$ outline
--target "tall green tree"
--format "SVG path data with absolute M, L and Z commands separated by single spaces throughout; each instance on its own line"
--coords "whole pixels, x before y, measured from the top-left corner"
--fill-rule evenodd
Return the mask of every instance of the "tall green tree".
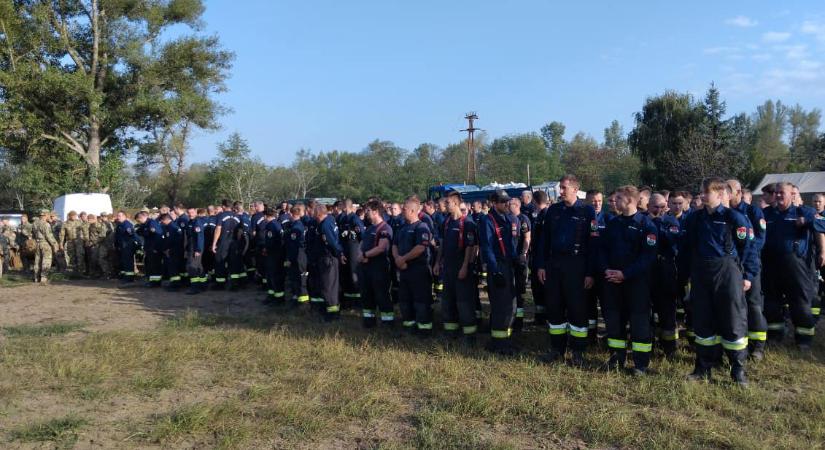
M 196 71 L 199 67 L 186 67 L 190 60 L 177 58 L 170 54 L 180 50 L 189 37 L 183 29 L 198 30 L 204 7 L 201 0 L 1 0 L 0 5 L 0 50 L 0 120 L 3 144 L 25 156 L 35 147 L 50 147 L 76 153 L 85 165 L 91 187 L 106 189 L 101 173 L 107 151 L 119 158 L 133 132 L 143 128 L 142 108 L 164 98 L 166 91 L 154 84 L 158 71 Z M 174 29 L 178 38 L 168 38 L 170 29 Z M 207 51 L 221 52 L 213 43 Z

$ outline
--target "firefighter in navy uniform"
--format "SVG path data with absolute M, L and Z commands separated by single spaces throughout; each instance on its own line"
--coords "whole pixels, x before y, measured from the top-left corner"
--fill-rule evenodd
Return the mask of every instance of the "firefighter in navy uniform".
M 535 212 L 535 216 L 532 220 L 531 246 L 529 255 L 530 277 L 531 291 L 535 307 L 534 316 L 534 325 L 541 327 L 546 327 L 546 312 L 544 289 L 544 284 L 538 280 L 537 271 L 537 263 L 540 258 L 539 253 L 543 251 L 543 246 L 542 242 L 544 221 L 548 206 L 549 206 L 547 193 L 541 191 L 536 191 L 533 198 L 536 206 Z
M 691 380 L 710 380 L 712 368 L 718 363 L 719 344 L 728 356 L 731 376 L 738 385 L 746 386 L 745 364 L 747 359 L 747 307 L 744 292 L 752 286 L 748 273 L 742 270 L 744 259 L 755 258 L 749 235 L 747 218 L 735 210 L 722 206 L 727 186 L 721 178 L 711 178 L 703 181 L 703 207 L 692 212 L 685 222 L 685 232 L 678 256 L 680 277 L 689 277 L 691 285 L 690 296 L 692 324 L 695 335 L 695 349 L 696 357 L 694 370 L 687 378 Z
M 215 218 L 215 227 L 213 233 L 213 238 L 210 244 L 211 250 L 214 257 L 214 280 L 216 289 L 224 289 L 228 280 L 229 272 L 229 254 L 235 228 L 239 225 L 240 221 L 231 210 L 231 203 L 227 200 L 223 200 L 220 210 Z
M 343 298 L 347 301 L 347 307 L 350 302 L 359 300 L 361 296 L 359 285 L 358 272 L 358 260 L 360 253 L 361 236 L 365 228 L 363 221 L 357 216 L 353 202 L 350 198 L 343 201 L 343 210 L 338 218 L 337 223 L 340 234 L 340 240 L 347 262 L 341 266 L 341 285 Z
M 656 228 L 657 236 L 657 256 L 651 267 L 650 284 L 650 293 L 655 316 L 658 320 L 658 344 L 666 357 L 672 357 L 677 349 L 678 333 L 676 320 L 678 291 L 677 286 L 676 258 L 681 230 L 678 220 L 674 216 L 667 214 L 667 203 L 663 195 L 656 193 L 651 196 L 648 207 L 649 216 Z
M 517 247 L 517 256 L 513 267 L 515 279 L 514 283 L 517 305 L 515 315 L 512 326 L 514 332 L 520 332 L 523 327 L 525 314 L 524 301 L 528 278 L 528 255 L 530 246 L 532 230 L 532 224 L 528 216 L 522 213 L 522 205 L 520 200 L 516 198 L 512 198 L 508 204 L 510 219 L 518 226 Z
M 245 264 L 245 259 L 249 249 L 250 244 L 249 239 L 249 216 L 244 213 L 239 202 L 234 202 L 232 220 L 237 221 L 237 225 L 232 231 L 230 238 L 230 243 L 228 257 L 229 286 L 232 291 L 237 290 L 246 284 L 248 276 Z
M 551 349 L 543 358 L 547 362 L 554 362 L 564 357 L 568 344 L 572 352 L 573 365 L 581 365 L 584 361 L 583 353 L 586 349 L 588 332 L 588 315 L 585 291 L 593 287 L 597 262 L 598 226 L 593 208 L 578 199 L 579 182 L 574 175 L 565 175 L 560 182 L 560 202 L 551 205 L 546 213 L 542 232 L 543 248 L 542 254 L 537 264 L 539 281 L 545 284 L 545 298 Z
M 398 232 L 405 222 L 403 217 L 401 204 L 397 203 L 392 203 L 390 207 L 391 214 L 388 222 L 392 228 L 393 236 L 397 236 Z M 392 257 L 390 257 L 391 267 L 392 271 L 390 293 L 393 304 L 398 304 L 399 300 L 398 296 L 399 290 L 399 272 Z
M 266 205 L 262 201 L 257 201 L 252 204 L 255 210 L 250 219 L 251 229 L 251 245 L 250 252 L 253 255 L 247 259 L 255 262 L 251 265 L 254 269 L 254 277 L 255 281 L 260 283 L 261 289 L 267 289 L 268 283 L 265 275 L 266 269 L 266 258 L 263 251 L 265 244 L 265 229 L 267 222 L 265 214 Z
M 432 280 L 429 263 L 432 234 L 431 228 L 419 219 L 419 215 L 421 206 L 420 201 L 415 195 L 406 199 L 403 206 L 403 213 L 406 223 L 394 237 L 392 252 L 394 261 L 399 273 L 399 303 L 403 327 L 411 332 L 416 332 L 423 337 L 431 335 L 433 327 L 432 298 Z
M 317 280 L 319 292 L 325 303 L 324 321 L 335 321 L 340 317 L 339 286 L 339 264 L 347 263 L 339 238 L 339 231 L 333 216 L 328 214 L 325 206 L 318 204 L 315 208 L 315 220 L 317 224 L 316 235 L 316 243 L 318 254 L 317 268 L 318 272 Z
M 292 303 L 294 306 L 309 302 L 310 298 L 307 289 L 307 256 L 305 243 L 306 235 L 306 231 L 303 220 L 301 220 L 304 216 L 304 204 L 297 204 L 291 207 L 290 214 L 290 218 L 284 230 L 286 238 L 285 244 L 287 261 L 288 268 L 287 272 Z
M 204 274 L 208 282 L 210 277 L 214 278 L 215 256 L 214 252 L 212 250 L 212 244 L 217 223 L 216 208 L 210 204 L 206 210 L 206 217 L 204 217 L 203 225 L 204 237 L 204 249 L 201 261 L 202 263 Z
M 390 326 L 395 322 L 394 309 L 390 296 L 390 288 L 391 272 L 389 256 L 392 242 L 392 227 L 384 221 L 382 214 L 383 209 L 380 201 L 374 199 L 367 202 L 365 206 L 365 213 L 370 225 L 362 234 L 360 254 L 358 258 L 359 270 L 359 282 L 361 290 L 363 326 L 367 328 L 375 327 L 379 315 L 382 324 Z
M 136 219 L 138 223 L 138 234 L 143 238 L 144 264 L 144 270 L 148 278 L 147 287 L 160 287 L 163 276 L 163 230 L 160 224 L 156 220 L 148 218 L 148 213 L 142 211 L 137 214 Z
M 604 280 L 602 276 L 595 276 L 593 288 L 587 290 L 585 294 L 587 299 L 588 315 L 588 341 L 595 344 L 598 340 L 598 328 L 599 306 L 604 290 Z M 609 213 L 604 207 L 604 197 L 603 193 L 597 190 L 591 190 L 586 193 L 585 202 L 594 208 L 597 226 L 599 233 L 603 232 L 610 217 Z
M 308 205 L 307 214 L 301 219 L 306 231 L 305 236 L 305 240 L 307 260 L 307 287 L 311 308 L 323 314 L 326 305 L 320 289 L 320 274 L 319 263 L 321 256 L 321 240 L 318 234 L 318 223 L 315 217 L 315 210 L 318 206 L 317 202 L 311 201 Z
M 174 221 L 178 228 L 185 234 L 190 219 L 188 215 L 187 210 L 181 203 L 175 205 L 174 209 L 176 216 Z M 185 246 L 185 239 L 181 238 L 179 243 L 181 258 L 179 262 L 179 268 L 180 284 L 185 285 L 189 284 L 189 276 L 186 268 L 185 251 L 184 244 Z
M 444 288 L 442 295 L 441 311 L 444 329 L 448 333 L 458 336 L 460 330 L 468 344 L 474 345 L 477 331 L 477 319 L 475 313 L 474 290 L 477 286 L 474 264 L 478 243 L 476 224 L 468 217 L 462 214 L 460 209 L 461 195 L 455 191 L 447 193 L 446 202 L 448 215 L 445 217 L 435 269 L 443 276 Z
M 743 198 L 743 192 L 741 184 L 738 180 L 731 179 L 726 181 L 731 190 L 731 198 L 730 203 L 731 207 L 747 217 L 752 227 L 754 236 L 752 242 L 756 256 L 757 275 L 753 277 L 751 288 L 745 293 L 748 310 L 748 334 L 749 354 L 752 360 L 758 361 L 764 358 L 764 350 L 767 338 L 768 324 L 764 314 L 764 299 L 761 280 L 763 276 L 761 269 L 761 260 L 760 256 L 764 247 L 767 226 L 762 209 L 753 206 L 745 202 Z
M 267 299 L 276 304 L 283 304 L 285 301 L 285 258 L 284 231 L 281 224 L 277 219 L 277 214 L 274 208 L 266 207 L 264 214 L 264 219 L 266 223 L 263 233 L 264 235 L 264 240 L 262 244 L 258 249 L 264 256 L 264 278 L 267 283 Z
M 120 279 L 122 284 L 129 284 L 134 281 L 135 273 L 135 253 L 139 243 L 133 226 L 123 211 L 119 211 L 116 216 L 115 239 L 115 246 L 119 259 Z
M 184 243 L 183 232 L 178 226 L 176 221 L 173 221 L 169 214 L 164 214 L 160 216 L 160 221 L 163 227 L 163 232 L 164 236 L 163 243 L 163 249 L 165 273 L 168 280 L 167 290 L 175 291 L 180 287 L 182 280 L 181 273 L 185 268 L 185 264 L 183 247 Z
M 486 264 L 488 275 L 488 292 L 490 304 L 490 320 L 491 340 L 487 348 L 491 352 L 507 355 L 515 354 L 518 350 L 511 341 L 512 325 L 516 310 L 515 272 L 514 267 L 518 258 L 517 248 L 519 233 L 519 226 L 508 213 L 510 197 L 502 190 L 498 190 L 490 198 L 491 208 L 489 213 L 482 217 L 479 227 L 479 251 Z
M 787 302 L 795 331 L 795 339 L 801 350 L 809 351 L 815 329 L 811 306 L 816 293 L 811 278 L 811 269 L 808 260 L 808 253 L 813 245 L 812 236 L 819 244 L 820 253 L 817 257 L 817 267 L 822 267 L 825 259 L 825 219 L 817 215 L 812 208 L 793 206 L 792 201 L 793 186 L 789 183 L 776 183 L 776 206 L 765 209 L 766 233 L 762 259 L 764 266 L 765 315 L 768 322 L 768 338 L 772 340 L 781 340 L 785 333 L 785 323 L 782 306 Z
M 604 234 L 600 234 L 599 268 L 604 277 L 604 291 L 602 299 L 602 312 L 607 330 L 608 345 L 611 355 L 607 364 L 610 369 L 624 369 L 628 346 L 626 338 L 628 321 L 630 325 L 631 346 L 634 364 L 633 375 L 642 375 L 647 372 L 652 347 L 650 287 L 649 280 L 651 266 L 656 259 L 658 235 L 656 228 L 648 216 L 638 212 L 639 192 L 635 186 L 623 186 L 616 190 L 616 207 L 622 214 L 609 219 Z
M 186 269 L 190 284 L 187 294 L 194 295 L 203 291 L 206 287 L 207 278 L 202 264 L 205 245 L 205 237 L 204 230 L 207 219 L 205 209 L 188 208 L 187 213 L 189 220 L 186 225 L 185 234 L 185 247 Z

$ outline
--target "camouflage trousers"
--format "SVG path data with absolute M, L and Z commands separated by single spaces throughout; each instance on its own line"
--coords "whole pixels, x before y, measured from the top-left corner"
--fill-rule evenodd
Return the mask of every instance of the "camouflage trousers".
M 64 253 L 66 268 L 74 270 L 77 273 L 84 273 L 86 270 L 85 255 L 85 247 L 83 241 L 79 239 L 74 239 L 65 243 Z
M 43 241 L 45 242 L 38 242 L 35 252 L 33 269 L 35 282 L 48 280 L 48 275 L 51 269 L 53 252 L 50 243 Z

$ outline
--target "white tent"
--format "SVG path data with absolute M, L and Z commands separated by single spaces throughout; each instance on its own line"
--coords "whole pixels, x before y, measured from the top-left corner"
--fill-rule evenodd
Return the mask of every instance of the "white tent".
M 55 199 L 53 209 L 62 220 L 66 220 L 67 216 L 70 211 L 81 212 L 86 212 L 90 214 L 98 215 L 102 213 L 111 214 L 113 211 L 111 200 L 109 194 L 97 193 L 76 193 L 62 196 Z
M 761 195 L 761 191 L 764 186 L 771 183 L 784 182 L 789 182 L 799 187 L 801 195 L 806 198 L 816 193 L 825 193 L 825 172 L 805 172 L 801 173 L 766 174 L 753 191 L 754 195 Z

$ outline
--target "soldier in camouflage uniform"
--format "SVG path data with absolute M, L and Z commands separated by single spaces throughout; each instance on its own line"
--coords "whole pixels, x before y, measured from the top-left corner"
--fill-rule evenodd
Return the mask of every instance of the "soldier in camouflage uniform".
M 23 251 L 26 245 L 26 241 L 32 238 L 33 232 L 33 227 L 26 214 L 23 214 L 21 218 L 21 224 L 17 236 L 16 247 L 22 263 L 24 272 L 31 272 L 33 269 L 33 254 L 28 254 Z
M 59 247 L 63 252 L 67 269 L 71 268 L 78 274 L 85 272 L 85 237 L 83 233 L 84 223 L 79 220 L 75 211 L 71 211 L 68 215 L 68 220 L 64 222 L 60 229 L 59 238 Z
M 89 276 L 100 277 L 102 270 L 99 260 L 99 255 L 101 251 L 101 247 L 105 246 L 104 242 L 108 231 L 106 227 L 102 222 L 98 221 L 96 216 L 92 214 L 88 214 L 86 224 L 86 244 L 85 253 L 87 256 L 87 267 Z
M 2 261 L 0 261 L 0 271 L 11 268 L 13 264 L 13 260 L 14 256 L 17 252 L 17 233 L 14 228 L 9 223 L 8 219 L 4 219 L 0 227 L 0 252 L 2 252 Z
M 41 210 L 40 217 L 32 225 L 32 236 L 36 243 L 37 247 L 35 253 L 33 281 L 48 284 L 48 274 L 51 268 L 53 252 L 58 249 L 58 243 L 54 236 L 53 230 L 47 220 L 49 216 L 49 210 Z
M 117 264 L 117 255 L 115 247 L 115 231 L 116 225 L 112 214 L 101 213 L 102 222 L 106 228 L 106 236 L 103 242 L 99 247 L 99 251 L 97 256 L 97 260 L 104 278 L 112 278 L 119 270 Z

